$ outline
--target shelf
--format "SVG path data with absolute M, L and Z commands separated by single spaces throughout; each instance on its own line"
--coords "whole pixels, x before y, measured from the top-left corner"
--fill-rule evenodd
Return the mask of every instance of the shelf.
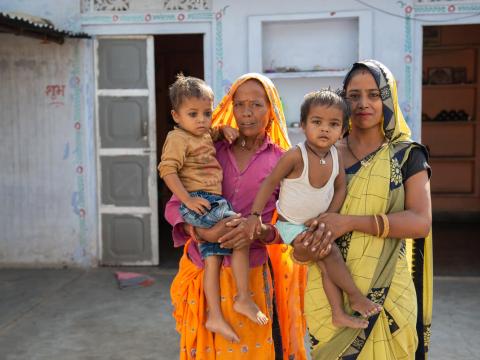
M 473 120 L 474 121 L 437 121 L 433 120 L 431 121 L 422 121 L 422 125 L 431 124 L 435 124 L 432 126 L 451 125 L 456 125 L 467 126 L 471 124 L 475 125 L 477 122 Z
M 422 85 L 423 89 L 441 89 L 460 88 L 476 88 L 477 84 L 476 83 L 473 83 L 469 84 L 440 84 L 436 85 L 430 84 L 426 84 Z
M 436 162 L 434 161 L 449 162 L 456 162 L 454 163 L 463 162 L 474 162 L 476 157 L 472 156 L 448 156 L 430 155 L 430 161 Z
M 272 79 L 289 78 L 319 78 L 319 77 L 323 78 L 330 77 L 344 77 L 347 73 L 347 69 L 343 70 L 336 70 L 314 71 L 292 72 L 264 72 L 263 74 L 268 77 Z

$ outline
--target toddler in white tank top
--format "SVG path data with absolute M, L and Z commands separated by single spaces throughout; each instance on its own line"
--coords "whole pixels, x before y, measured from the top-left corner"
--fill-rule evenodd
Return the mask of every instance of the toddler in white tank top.
M 348 125 L 349 108 L 344 99 L 332 90 L 322 90 L 305 95 L 301 108 L 301 125 L 304 131 L 306 140 L 284 154 L 270 174 L 263 182 L 253 204 L 248 221 L 249 230 L 252 237 L 261 228 L 261 214 L 272 192 L 280 185 L 280 192 L 277 207 L 279 218 L 275 224 L 285 244 L 291 244 L 300 233 L 310 230 L 306 224 L 312 224 L 314 219 L 325 212 L 339 212 L 346 195 L 346 176 L 341 158 L 334 144 L 343 137 Z M 330 252 L 321 250 L 316 263 L 321 267 L 324 289 L 332 307 L 332 320 L 334 325 L 339 327 L 366 328 L 369 324 L 365 318 L 381 311 L 381 307 L 363 296 L 356 286 L 336 245 L 332 243 Z M 359 313 L 363 318 L 346 314 L 343 308 L 343 300 L 340 289 L 345 291 L 349 297 L 351 308 Z M 292 249 L 290 253 L 295 262 L 303 263 L 295 259 Z

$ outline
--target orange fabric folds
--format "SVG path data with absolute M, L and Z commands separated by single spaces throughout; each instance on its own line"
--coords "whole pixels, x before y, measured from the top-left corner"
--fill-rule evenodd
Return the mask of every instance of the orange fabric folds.
M 221 304 L 224 316 L 242 340 L 239 344 L 234 344 L 220 336 L 216 336 L 205 329 L 206 311 L 207 306 L 203 292 L 203 269 L 196 267 L 184 253 L 179 266 L 179 271 L 171 286 L 171 296 L 174 308 L 174 317 L 176 321 L 176 329 L 181 334 L 180 347 L 180 360 L 192 359 L 201 360 L 226 359 L 237 359 L 274 360 L 274 347 L 270 325 L 260 326 L 250 321 L 244 316 L 233 311 L 233 299 L 236 293 L 235 284 L 231 268 L 222 266 L 220 274 Z M 263 312 L 272 318 L 272 300 L 273 293 L 272 284 L 267 265 L 263 265 L 250 269 L 250 286 L 255 302 Z
M 275 283 L 275 295 L 277 310 L 279 320 L 283 349 L 283 359 L 289 359 L 302 360 L 307 359 L 306 354 L 307 349 L 304 348 L 304 338 L 306 331 L 306 322 L 303 315 L 304 311 L 304 306 L 303 301 L 305 292 L 306 282 L 307 267 L 293 263 L 289 254 L 292 248 L 284 244 L 275 244 L 267 247 L 270 260 L 273 268 Z

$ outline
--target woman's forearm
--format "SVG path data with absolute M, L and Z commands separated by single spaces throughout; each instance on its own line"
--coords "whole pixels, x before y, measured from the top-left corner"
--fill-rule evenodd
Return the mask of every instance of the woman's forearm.
M 422 238 L 428 235 L 431 225 L 428 216 L 416 213 L 409 210 L 396 213 L 386 214 L 388 220 L 389 228 L 387 236 L 391 238 Z M 357 231 L 373 235 L 382 234 L 384 230 L 384 226 L 382 218 L 377 214 L 378 229 L 373 215 L 369 216 L 360 216 L 348 215 L 346 220 L 349 231 Z

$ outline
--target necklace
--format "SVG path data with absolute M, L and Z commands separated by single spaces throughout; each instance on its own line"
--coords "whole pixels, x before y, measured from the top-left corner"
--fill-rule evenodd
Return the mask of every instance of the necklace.
M 241 150 L 246 151 L 251 151 L 258 148 L 260 146 L 259 139 L 255 139 L 254 143 L 250 146 L 247 146 L 246 139 L 242 137 L 242 138 L 237 139 L 240 141 L 239 144 Z
M 373 158 L 373 154 L 375 154 L 379 148 L 380 149 L 381 148 L 383 144 L 380 145 L 376 151 L 375 149 L 374 153 L 368 155 L 365 158 L 361 159 L 358 158 L 353 151 L 349 143 L 349 138 L 347 135 L 346 140 L 346 144 L 349 151 L 357 161 L 358 162 L 360 162 L 361 166 L 366 167 L 370 164 L 370 160 Z
M 319 161 L 321 165 L 325 165 L 326 164 L 326 160 L 325 159 L 329 153 L 330 152 L 329 150 L 322 156 L 321 156 L 314 151 L 308 144 L 305 140 L 305 143 L 304 143 L 307 149 L 312 153 L 319 158 Z

